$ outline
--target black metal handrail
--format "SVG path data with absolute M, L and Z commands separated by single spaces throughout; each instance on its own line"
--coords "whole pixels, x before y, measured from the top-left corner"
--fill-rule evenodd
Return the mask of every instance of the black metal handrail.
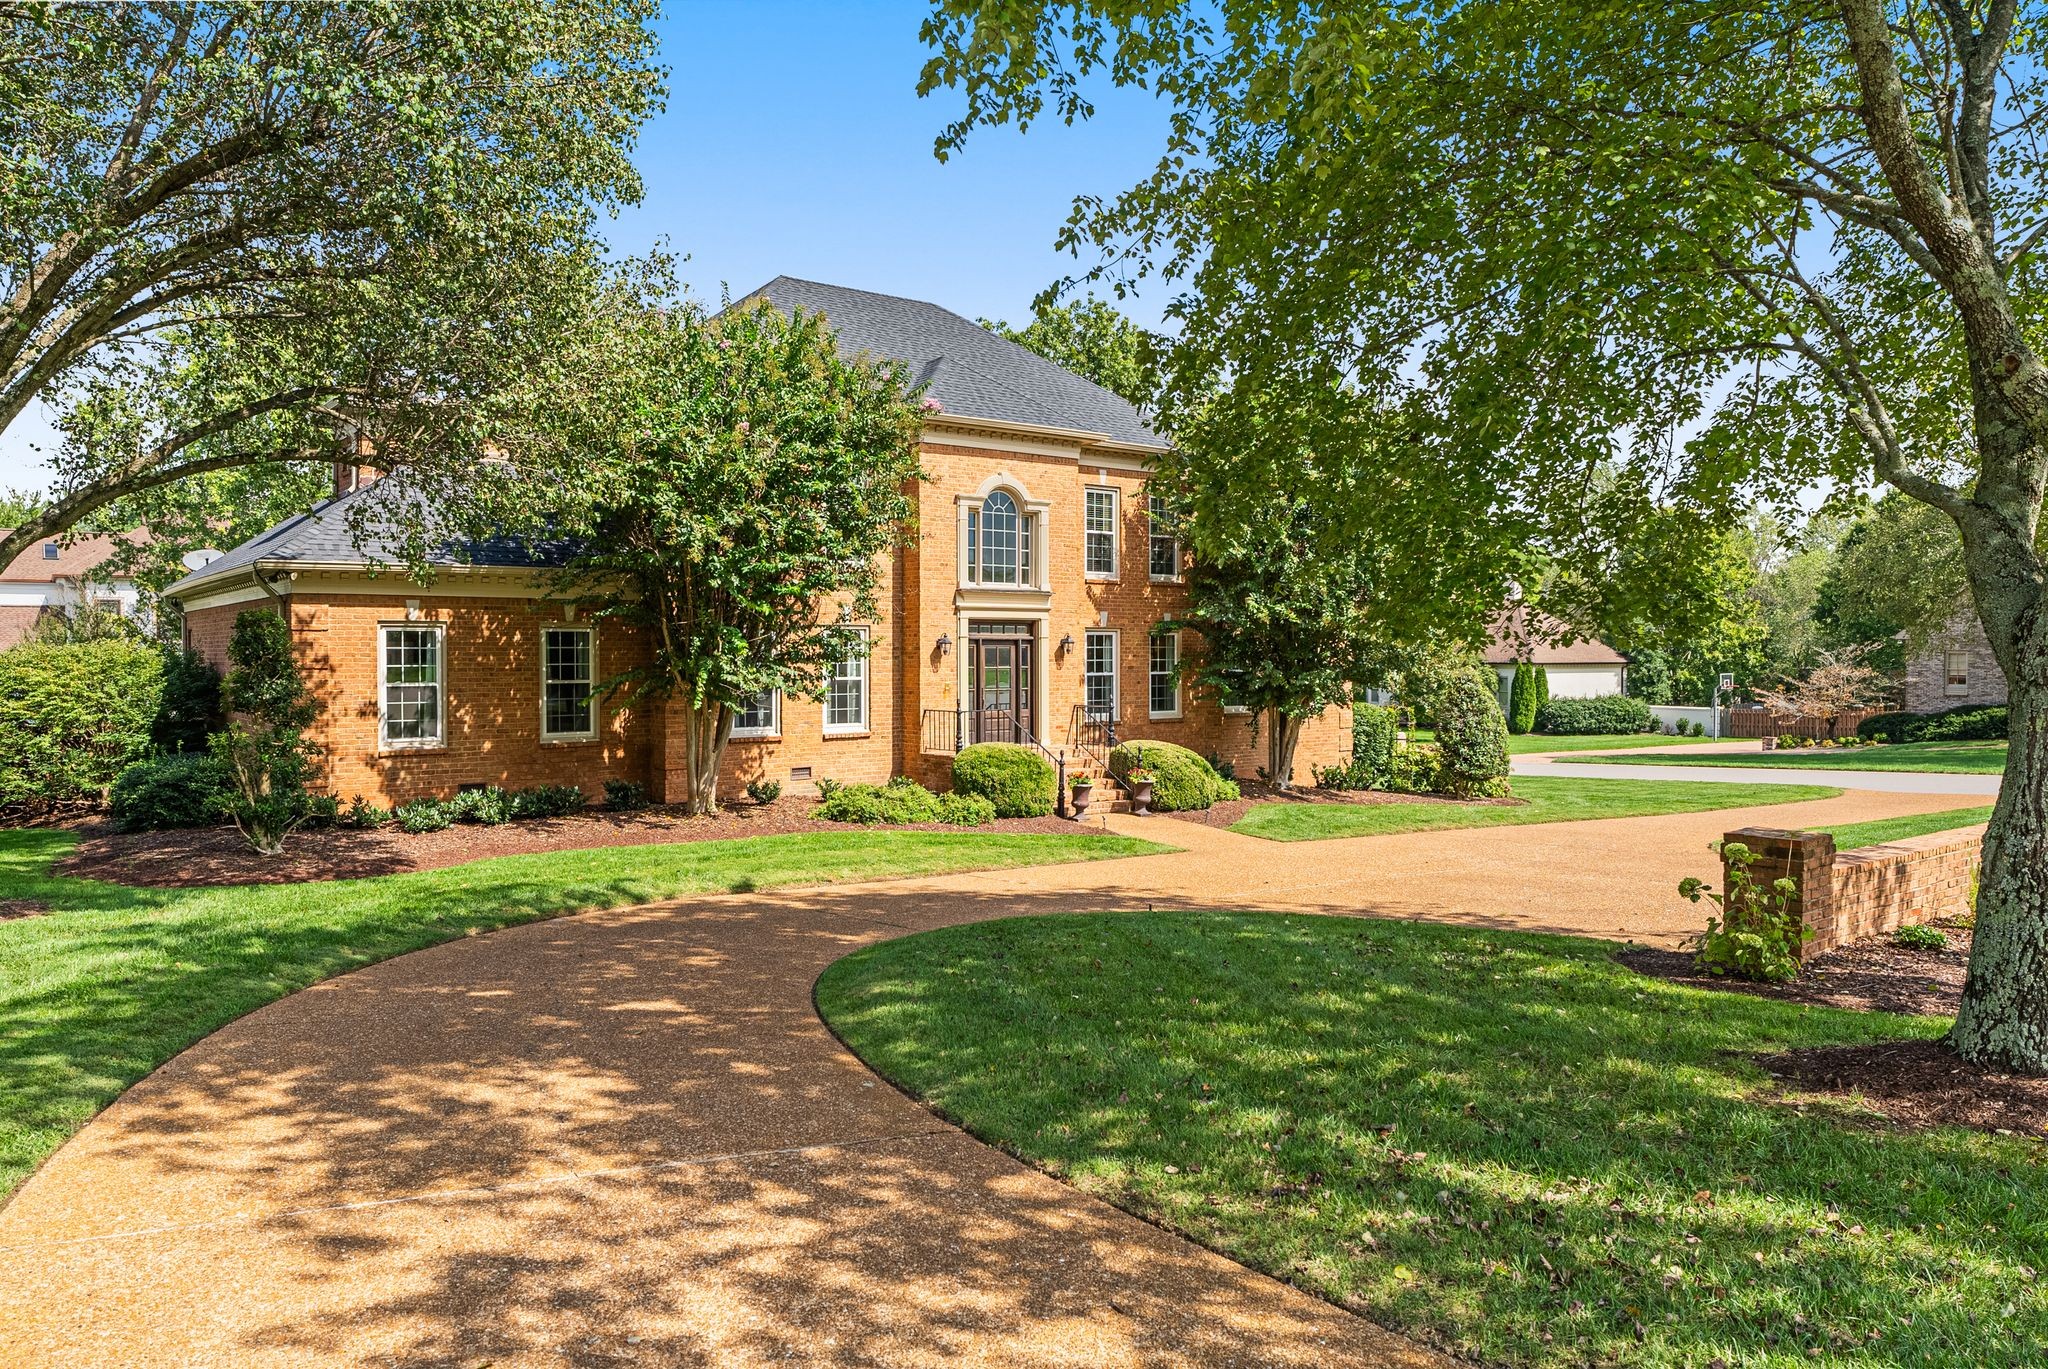
M 1037 739 L 1013 709 L 957 709 L 925 709 L 922 714 L 920 750 L 927 755 L 956 754 L 967 745 L 982 742 L 999 742 L 1029 746 L 1044 756 L 1055 768 L 1057 791 L 1056 807 L 1060 816 L 1067 816 L 1066 756 L 1064 751 L 1055 751 Z

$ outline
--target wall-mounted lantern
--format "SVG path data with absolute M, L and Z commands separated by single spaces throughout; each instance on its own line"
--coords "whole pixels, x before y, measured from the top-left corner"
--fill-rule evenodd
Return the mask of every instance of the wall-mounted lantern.
M 935 643 L 938 655 L 942 660 L 951 654 L 952 642 L 948 634 L 942 633 Z
M 1058 644 L 1057 650 L 1062 657 L 1074 646 L 1074 639 L 1070 633 L 1064 635 Z

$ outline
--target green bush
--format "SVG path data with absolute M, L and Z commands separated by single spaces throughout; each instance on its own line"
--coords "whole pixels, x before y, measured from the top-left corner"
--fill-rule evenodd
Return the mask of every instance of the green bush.
M 647 807 L 649 801 L 645 786 L 639 782 L 615 779 L 606 779 L 603 785 L 606 808 L 616 812 L 634 811 Z
M 515 815 L 512 796 L 503 788 L 495 785 L 460 792 L 444 806 L 454 820 L 486 825 L 499 825 L 510 821 Z
M 1442 767 L 1440 792 L 1459 798 L 1497 797 L 1508 793 L 1507 725 L 1488 683 L 1476 675 L 1468 674 L 1451 680 L 1439 704 L 1436 734 Z
M 1506 717 L 1506 728 L 1511 735 L 1527 735 L 1534 727 L 1539 704 L 1533 669 L 1528 662 L 1519 662 L 1514 666 L 1509 707 Z
M 869 825 L 888 824 L 943 823 L 960 826 L 974 826 L 990 824 L 997 818 L 992 802 L 978 795 L 951 794 L 937 795 L 907 777 L 898 776 L 885 785 L 833 783 L 817 810 L 817 816 L 825 820 Z
M 1435 745 L 1411 743 L 1395 751 L 1387 787 L 1395 793 L 1428 794 L 1441 792 L 1442 768 L 1440 751 Z
M 1966 705 L 1932 714 L 1893 712 L 1877 714 L 1863 720 L 1856 729 L 1857 736 L 1865 740 L 1892 742 L 2002 740 L 2009 736 L 2009 711 L 2003 706 Z
M 123 831 L 156 831 L 208 826 L 224 821 L 229 777 L 216 759 L 205 753 L 158 756 L 135 762 L 122 771 L 110 791 L 109 810 L 114 823 Z
M 250 609 L 237 615 L 229 641 L 230 670 L 222 684 L 221 703 L 231 720 L 226 729 L 209 737 L 210 750 L 228 772 L 231 786 L 226 811 L 251 848 L 265 855 L 279 854 L 286 835 L 307 822 L 328 815 L 326 807 L 313 805 L 306 786 L 314 767 L 315 749 L 302 732 L 317 715 L 320 706 L 301 676 L 293 654 L 290 630 L 279 615 L 266 609 Z
M 1794 880 L 1780 877 L 1768 886 L 1757 884 L 1748 871 L 1759 859 L 1746 845 L 1729 841 L 1721 846 L 1726 870 L 1724 893 L 1713 893 L 1703 881 L 1693 876 L 1680 881 L 1679 893 L 1696 904 L 1704 899 L 1718 908 L 1720 916 L 1710 916 L 1706 930 L 1693 938 L 1696 967 L 1715 976 L 1727 975 L 1767 983 L 1788 982 L 1799 974 L 1799 948 L 1815 934 L 1805 926 L 1795 902 L 1799 891 Z
M 1940 951 L 1946 949 L 1948 942 L 1947 936 L 1935 927 L 1924 925 L 1909 925 L 1897 928 L 1893 935 L 1893 943 L 1905 949 L 1928 951 Z
M 1868 740 L 1888 742 L 1900 742 L 1904 740 L 1907 727 L 1920 719 L 1921 715 L 1903 711 L 1878 713 L 1859 722 L 1856 730 L 1859 737 Z
M 167 753 L 199 753 L 207 751 L 209 735 L 223 726 L 220 672 L 190 649 L 167 653 L 163 663 L 162 688 L 157 711 L 151 726 L 151 743 L 157 750 Z
M 780 781 L 758 777 L 749 781 L 746 787 L 747 796 L 757 805 L 766 806 L 775 802 L 781 796 L 782 788 Z
M 990 801 L 996 816 L 1007 818 L 1036 817 L 1053 813 L 1057 801 L 1054 766 L 1033 748 L 1011 743 L 983 743 L 967 746 L 956 755 L 952 769 L 952 785 L 955 793 L 980 796 Z
M 1384 788 L 1391 779 L 1397 734 L 1397 716 L 1394 709 L 1367 703 L 1353 705 L 1352 776 L 1355 788 Z
M 38 807 L 101 799 L 123 770 L 146 754 L 162 688 L 163 656 L 150 647 L 123 640 L 99 640 L 62 645 L 22 644 L 0 654 L 0 805 Z
M 1207 809 L 1217 802 L 1236 799 L 1240 796 L 1237 784 L 1220 776 L 1200 755 L 1184 747 L 1168 742 L 1146 740 L 1121 743 L 1112 751 L 1109 760 L 1111 772 L 1120 775 L 1141 767 L 1154 775 L 1152 808 L 1157 811 L 1189 811 Z
M 418 798 L 399 804 L 393 812 L 394 819 L 403 831 L 416 834 L 442 830 L 451 826 L 455 819 L 449 805 L 435 798 Z
M 1639 700 L 1620 695 L 1586 699 L 1553 699 L 1539 709 L 1535 730 L 1549 735 L 1620 735 L 1646 733 L 1654 729 L 1655 722 L 1648 706 Z
M 584 793 L 578 785 L 541 785 L 517 791 L 511 795 L 512 815 L 515 819 L 544 818 L 566 816 L 582 811 L 586 805 Z
M 342 825 L 363 830 L 374 830 L 382 827 L 392 820 L 392 812 L 358 795 L 352 798 L 346 810 L 341 814 L 339 821 Z
M 1537 665 L 1533 670 L 1535 686 L 1535 700 L 1538 711 L 1550 701 L 1551 695 L 1547 667 Z

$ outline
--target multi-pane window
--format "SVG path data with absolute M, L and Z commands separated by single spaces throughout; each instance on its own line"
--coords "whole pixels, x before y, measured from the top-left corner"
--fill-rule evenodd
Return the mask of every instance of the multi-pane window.
M 1968 693 L 1970 657 L 1968 652 L 1947 652 L 1946 657 L 1946 692 L 1957 694 Z
M 1149 711 L 1154 716 L 1177 716 L 1180 712 L 1180 687 L 1177 675 L 1178 653 L 1178 638 L 1176 633 L 1166 632 L 1153 635 L 1150 640 Z
M 779 692 L 771 687 L 756 694 L 736 714 L 732 733 L 733 737 L 770 737 L 779 735 Z
M 971 581 L 989 585 L 1027 585 L 1031 583 L 1031 522 L 1008 493 L 1000 490 L 990 493 L 978 508 L 968 511 L 968 562 Z
M 1117 717 L 1116 633 L 1108 631 L 1090 631 L 1085 634 L 1084 653 L 1084 702 L 1090 716 L 1099 719 L 1113 719 Z
M 848 655 L 834 666 L 827 684 L 824 729 L 828 733 L 866 731 L 868 726 L 868 671 L 869 657 L 867 629 L 855 629 L 857 639 Z
M 542 732 L 543 738 L 587 738 L 595 735 L 593 631 L 588 628 L 545 628 L 542 634 L 543 677 Z
M 1111 577 L 1117 573 L 1117 492 L 1113 489 L 1090 487 L 1084 493 L 1085 546 L 1084 551 L 1084 574 L 1096 577 Z
M 1179 544 L 1172 530 L 1171 518 L 1164 497 L 1152 494 L 1148 499 L 1148 572 L 1150 578 L 1158 580 L 1177 580 L 1180 575 L 1181 558 Z
M 419 626 L 387 626 L 381 630 L 380 709 L 382 743 L 388 747 L 440 746 L 444 738 L 442 627 L 435 625 Z

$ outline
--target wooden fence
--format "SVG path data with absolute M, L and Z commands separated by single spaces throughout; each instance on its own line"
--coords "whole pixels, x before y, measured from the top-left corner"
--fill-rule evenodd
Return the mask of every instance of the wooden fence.
M 1831 722 L 1826 719 L 1773 713 L 1761 707 L 1738 707 L 1727 710 L 1728 736 L 1738 738 L 1757 738 L 1790 734 L 1808 738 L 1840 737 L 1853 735 L 1859 722 L 1886 710 L 1873 709 L 1846 711 Z

